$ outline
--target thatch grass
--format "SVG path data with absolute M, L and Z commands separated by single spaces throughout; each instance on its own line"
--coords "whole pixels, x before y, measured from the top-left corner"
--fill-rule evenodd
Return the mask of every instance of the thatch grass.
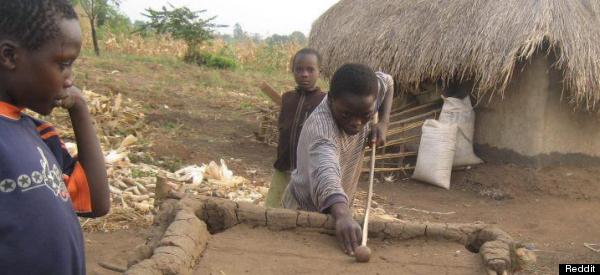
M 563 72 L 565 92 L 571 103 L 588 110 L 598 109 L 600 100 L 600 1 L 590 0 L 371 0 L 341 0 L 318 19 L 314 24 L 309 38 L 311 46 L 319 50 L 324 56 L 323 68 L 326 76 L 331 75 L 336 68 L 346 62 L 360 62 L 392 73 L 400 88 L 412 88 L 427 80 L 459 80 L 468 78 L 474 81 L 476 96 L 486 93 L 503 95 L 519 63 L 526 61 L 536 55 L 552 54 L 557 57 L 553 67 Z

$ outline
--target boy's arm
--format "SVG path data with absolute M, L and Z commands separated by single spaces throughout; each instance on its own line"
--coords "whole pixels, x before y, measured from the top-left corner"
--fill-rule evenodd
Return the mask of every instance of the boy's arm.
M 353 219 L 352 212 L 349 207 L 347 203 L 335 203 L 330 208 L 330 214 L 334 217 L 336 224 L 336 235 L 342 249 L 346 254 L 353 255 L 355 250 L 359 245 L 361 241 L 362 235 L 362 231 L 360 225 Z
M 343 251 L 349 255 L 353 255 L 355 249 L 359 244 L 362 235 L 360 225 L 352 218 L 352 212 L 349 207 L 347 198 L 342 187 L 338 153 L 335 144 L 328 140 L 323 139 L 315 141 L 310 147 L 309 154 L 309 165 L 310 181 L 313 201 L 320 212 L 329 212 L 334 218 L 336 222 L 336 235 Z M 299 159 L 298 161 L 304 161 Z
M 393 80 L 391 76 L 383 73 L 378 73 L 378 77 L 383 81 L 385 91 L 385 95 L 383 100 L 378 110 L 378 123 L 374 127 L 371 134 L 371 143 L 376 141 L 377 146 L 381 146 L 385 144 L 391 109 L 392 107 L 394 92 L 394 85 Z
M 67 94 L 57 104 L 62 107 L 68 109 L 76 139 L 78 150 L 78 160 L 84 171 L 87 179 L 90 195 L 92 211 L 85 216 L 95 217 L 99 217 L 107 214 L 110 208 L 110 204 L 109 191 L 104 157 L 92 121 L 87 105 L 79 89 L 72 87 L 67 89 Z

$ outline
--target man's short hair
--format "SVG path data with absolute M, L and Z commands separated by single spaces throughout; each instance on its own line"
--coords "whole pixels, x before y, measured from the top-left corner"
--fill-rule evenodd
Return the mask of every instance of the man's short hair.
M 350 64 L 345 64 L 336 70 L 330 82 L 330 87 L 329 96 L 335 99 L 339 97 L 348 95 L 367 96 L 376 96 L 378 88 L 378 82 L 377 77 L 372 69 L 365 65 L 361 64 L 349 63 Z

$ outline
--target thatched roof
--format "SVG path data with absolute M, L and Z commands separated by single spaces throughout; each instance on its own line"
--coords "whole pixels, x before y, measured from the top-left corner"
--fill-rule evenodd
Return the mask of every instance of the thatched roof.
M 536 53 L 547 53 L 556 55 L 555 67 L 564 73 L 564 86 L 572 103 L 587 109 L 595 109 L 600 101 L 600 1 L 594 0 L 341 0 L 320 17 L 313 25 L 309 39 L 311 47 L 318 49 L 324 56 L 323 68 L 325 75 L 331 75 L 335 68 L 346 62 L 360 62 L 392 73 L 396 81 L 404 85 L 413 85 L 427 79 L 446 81 L 459 78 L 470 78 L 475 81 L 477 92 L 482 93 L 490 92 L 503 94 L 519 62 L 529 59 Z

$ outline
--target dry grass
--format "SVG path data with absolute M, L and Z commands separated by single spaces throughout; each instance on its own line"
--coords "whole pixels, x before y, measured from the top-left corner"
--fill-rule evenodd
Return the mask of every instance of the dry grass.
M 310 37 L 310 44 L 324 54 L 324 72 L 329 75 L 340 65 L 347 62 L 359 62 L 391 72 L 398 83 L 409 89 L 426 80 L 460 80 L 466 78 L 474 79 L 478 93 L 503 94 L 516 70 L 518 64 L 531 58 L 536 54 L 554 54 L 557 58 L 555 67 L 563 72 L 565 90 L 573 104 L 588 110 L 597 109 L 600 98 L 600 63 L 598 59 L 600 55 L 600 2 L 584 0 L 507 0 L 503 1 L 481 0 L 367 0 L 363 1 L 343 0 L 332 7 L 314 23 Z
M 260 69 L 270 71 L 280 70 L 285 71 L 289 71 L 290 65 L 290 57 L 302 47 L 302 45 L 291 43 L 270 46 L 264 42 L 258 43 L 249 40 L 229 44 L 220 39 L 216 39 L 199 47 L 199 50 L 215 54 L 228 55 L 234 58 L 242 68 Z M 161 57 L 159 56 L 183 57 L 187 50 L 187 46 L 184 41 L 171 38 L 170 36 L 155 35 L 146 37 L 136 34 L 122 33 L 118 34 L 105 32 L 99 43 L 102 52 L 107 52 L 113 54 L 122 54 L 140 56 L 146 56 Z M 88 28 L 83 27 L 84 40 L 83 49 L 92 51 L 93 47 Z
M 182 41 L 173 39 L 169 36 L 154 36 L 145 38 L 137 34 L 121 34 L 105 33 L 106 38 L 100 42 L 103 50 L 108 52 L 142 56 L 157 56 L 168 55 L 180 57 L 184 55 L 187 49 L 187 45 Z M 92 49 L 92 45 L 85 45 L 91 49 Z

